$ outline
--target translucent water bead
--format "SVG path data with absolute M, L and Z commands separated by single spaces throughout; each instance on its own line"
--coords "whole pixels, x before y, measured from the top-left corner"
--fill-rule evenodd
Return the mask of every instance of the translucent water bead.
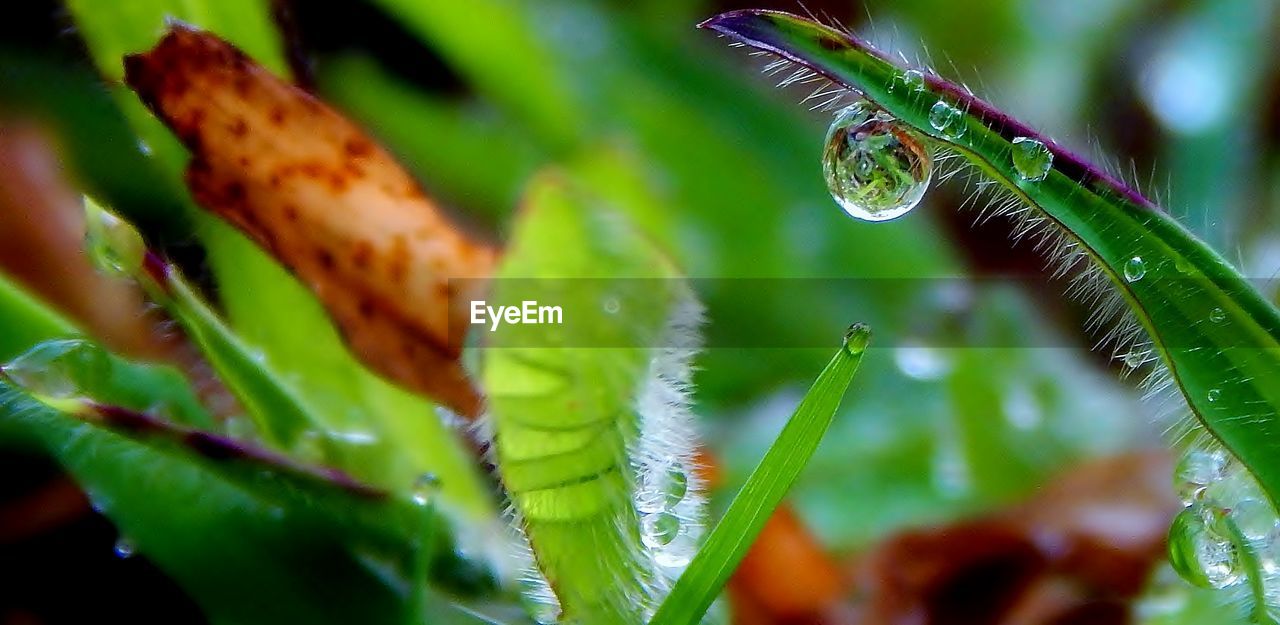
M 1169 533 L 1169 562 L 1180 576 L 1193 585 L 1206 588 L 1222 588 L 1238 583 L 1242 576 L 1241 559 L 1238 546 L 1232 541 L 1229 530 L 1223 520 L 1225 512 L 1215 506 L 1197 503 L 1186 508 L 1175 517 Z
M 827 135 L 822 161 L 824 175 L 833 198 L 851 216 L 861 220 L 877 222 L 893 219 L 904 215 L 917 205 L 927 189 L 932 173 L 932 160 L 920 135 L 884 111 L 865 101 L 859 101 L 837 113 Z

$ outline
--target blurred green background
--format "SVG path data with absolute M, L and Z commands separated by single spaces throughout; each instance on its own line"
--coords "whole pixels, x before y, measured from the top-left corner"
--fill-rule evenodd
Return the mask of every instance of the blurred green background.
M 1097 337 L 1081 329 L 1091 310 L 1064 297 L 1065 282 L 1049 282 L 1032 245 L 1011 246 L 1008 225 L 1000 218 L 975 225 L 963 179 L 936 186 L 912 214 L 886 225 L 854 222 L 828 197 L 818 160 L 828 115 L 797 104 L 808 90 L 775 90 L 756 62 L 693 25 L 722 9 L 761 7 L 803 12 L 798 3 L 677 0 L 549 0 L 465 2 L 372 0 L 339 3 L 277 2 L 304 83 L 376 134 L 456 217 L 494 240 L 502 239 L 529 176 L 548 165 L 562 168 L 641 222 L 693 277 L 794 279 L 785 290 L 748 290 L 705 281 L 712 347 L 699 360 L 697 408 L 707 440 L 727 470 L 726 494 L 745 478 L 830 352 L 825 348 L 729 348 L 763 335 L 776 345 L 831 345 L 851 321 L 869 322 L 881 336 L 825 442 L 791 499 L 826 547 L 856 553 L 894 531 L 983 513 L 1031 496 L 1051 476 L 1086 458 L 1161 445 L 1160 428 L 1133 386 L 1143 372 L 1129 372 L 1107 352 L 1087 351 Z M 807 1 L 806 8 L 956 80 L 1070 147 L 1112 163 L 1254 278 L 1271 279 L 1280 265 L 1280 12 L 1270 0 L 1015 0 Z M 164 185 L 89 63 L 78 34 L 57 2 L 24 2 L 0 12 L 0 120 L 36 119 L 52 131 L 74 180 L 122 208 L 198 278 L 209 278 L 184 211 L 156 189 Z M 0 545 L 1 558 L 35 571 L 15 593 L 0 592 L 0 622 L 26 622 L 5 615 L 47 614 L 64 578 L 132 580 L 94 590 L 103 610 L 143 618 L 138 600 L 166 582 L 143 563 L 110 559 L 111 531 L 100 519 L 34 544 Z M 37 458 L 4 455 L 1 496 L 21 492 L 53 471 Z M 1164 622 L 1204 622 L 1158 610 L 1143 617 Z M 1016 285 L 978 277 L 1030 276 Z M 829 283 L 808 278 L 880 278 Z

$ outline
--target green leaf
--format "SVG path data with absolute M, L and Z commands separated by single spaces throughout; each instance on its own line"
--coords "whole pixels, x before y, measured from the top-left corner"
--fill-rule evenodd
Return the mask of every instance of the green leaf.
M 546 45 L 527 29 L 522 21 L 529 16 L 520 4 L 504 0 L 475 0 L 465 3 L 437 2 L 420 2 L 413 0 L 375 0 L 377 4 L 396 17 L 408 28 L 436 44 L 441 54 L 468 74 L 480 89 L 515 112 L 524 124 L 550 145 L 560 149 L 571 145 L 580 135 L 580 107 L 568 85 L 568 79 Z
M 53 403 L 78 409 L 79 419 L 32 398 L 0 379 L 0 438 L 31 439 L 76 478 L 99 510 L 112 519 L 128 542 L 184 585 L 215 623 L 278 623 L 301 619 L 312 623 L 403 622 L 418 609 L 408 600 L 420 549 L 432 547 L 437 524 L 433 513 L 408 503 L 286 464 L 282 457 L 119 409 L 69 399 Z
M 1273 502 L 1280 501 L 1280 457 L 1274 452 L 1280 441 L 1280 342 L 1280 316 L 1229 264 L 1158 208 L 1121 183 L 959 87 L 933 75 L 926 75 L 919 88 L 904 88 L 904 69 L 850 34 L 793 15 L 767 11 L 735 11 L 708 20 L 703 26 L 751 46 L 802 64 L 840 84 L 860 92 L 902 122 L 952 150 L 1047 219 L 1049 226 L 1068 236 L 1111 281 L 1150 338 L 1200 424 L 1232 450 L 1260 482 Z M 1024 179 L 1013 164 L 1014 139 L 1040 140 L 1054 154 L 1052 166 L 1042 181 Z M 945 135 L 930 123 L 930 110 L 940 101 L 962 111 L 958 124 Z
M 808 462 L 830 425 L 842 399 L 857 370 L 870 337 L 870 329 L 858 323 L 851 328 L 842 348 L 819 375 L 773 444 L 762 459 L 650 622 L 654 625 L 685 625 L 698 623 L 749 549 L 771 515 Z
M 5 328 L 0 334 L 0 360 L 8 360 L 43 340 L 75 334 L 79 331 L 72 323 L 40 302 L 0 273 L 0 327 Z
M 627 220 L 561 177 L 546 175 L 532 183 L 512 243 L 494 280 L 488 305 L 519 305 L 524 302 L 560 306 L 564 322 L 552 325 L 499 324 L 488 332 L 482 354 L 482 374 L 493 420 L 495 460 L 517 516 L 531 544 L 538 567 L 555 592 L 565 623 L 638 623 L 660 575 L 650 550 L 641 543 L 633 468 L 641 464 L 640 449 L 651 443 L 645 436 L 675 437 L 671 432 L 653 433 L 644 426 L 659 416 L 640 413 L 640 394 L 664 348 L 688 347 L 667 344 L 669 327 L 680 325 L 691 295 L 671 264 Z M 663 451 L 683 461 L 678 444 Z M 688 454 L 693 441 L 677 439 Z

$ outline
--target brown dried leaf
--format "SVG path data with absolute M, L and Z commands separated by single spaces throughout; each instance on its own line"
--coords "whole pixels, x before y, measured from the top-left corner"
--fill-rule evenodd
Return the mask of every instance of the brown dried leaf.
M 940 527 L 904 531 L 888 538 L 858 560 L 854 569 L 858 593 L 864 597 L 856 623 L 868 625 L 929 624 L 938 625 L 1015 625 L 1118 624 L 1127 622 L 1127 602 L 1139 593 L 1153 565 L 1162 558 L 1166 528 L 1178 506 L 1167 478 L 1172 468 L 1165 453 L 1129 453 L 1080 464 L 1043 487 L 1032 499 L 987 516 Z
M 125 79 L 149 108 L 172 129 L 193 154 L 186 180 L 197 202 L 239 228 L 303 281 L 314 292 L 336 322 L 350 348 L 371 368 L 408 388 L 431 396 L 468 415 L 478 413 L 479 399 L 458 361 L 463 333 L 449 330 L 466 327 L 465 302 L 478 295 L 479 281 L 449 282 L 453 279 L 488 277 L 493 267 L 495 251 L 466 237 L 454 227 L 395 160 L 352 123 L 302 90 L 278 79 L 226 42 L 208 33 L 175 26 L 152 51 L 125 58 Z

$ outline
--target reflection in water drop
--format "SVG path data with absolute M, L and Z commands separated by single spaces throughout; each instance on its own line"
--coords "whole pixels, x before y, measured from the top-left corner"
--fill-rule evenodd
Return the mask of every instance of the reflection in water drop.
M 1221 395 L 1221 390 L 1216 388 L 1208 390 L 1206 398 L 1210 403 L 1216 402 L 1220 399 Z
M 1146 276 L 1147 268 L 1145 261 L 1139 256 L 1133 256 L 1124 263 L 1122 272 L 1124 277 L 1127 282 L 1136 282 L 1141 280 Z
M 1209 320 L 1216 324 L 1222 324 L 1226 319 L 1226 313 L 1221 307 L 1214 307 L 1209 314 Z
M 140 234 L 133 226 L 113 213 L 98 206 L 89 198 L 85 198 L 86 235 L 85 240 L 87 255 L 96 268 L 105 273 L 122 277 L 131 275 L 139 270 L 142 266 L 146 251 L 146 247 Z
M 1208 486 L 1225 479 L 1229 464 L 1227 454 L 1220 450 L 1198 450 L 1194 449 L 1186 452 L 1180 459 L 1175 469 L 1175 488 L 1185 505 L 1189 505 L 1198 500 Z
M 1204 588 L 1223 588 L 1241 581 L 1241 567 L 1238 547 L 1232 541 L 1222 519 L 1223 511 L 1213 506 L 1196 503 L 1186 508 L 1175 517 L 1169 533 L 1169 560 L 1174 569 L 1189 583 Z
M 1051 168 L 1054 159 L 1054 155 L 1043 142 L 1029 137 L 1016 137 L 1012 143 L 1011 159 L 1015 170 L 1023 180 L 1033 182 L 1043 180 Z
M 843 340 L 843 346 L 845 350 L 854 355 L 860 354 L 865 350 L 871 339 L 871 332 L 870 327 L 865 324 L 858 323 L 851 326 L 846 333 Z
M 929 117 L 930 125 L 943 136 L 949 139 L 955 139 L 963 134 L 964 128 L 961 111 L 956 107 L 940 99 L 931 109 Z
M 868 102 L 860 101 L 838 112 L 828 132 L 822 160 L 824 175 L 833 198 L 850 216 L 867 221 L 885 221 L 904 215 L 917 205 L 927 189 L 932 173 L 932 160 L 921 138 L 916 132 Z
M 922 72 L 914 69 L 909 69 L 894 77 L 889 83 L 888 90 L 891 94 L 901 89 L 907 93 L 916 92 L 922 92 L 925 88 L 925 80 Z
M 673 514 L 666 512 L 651 513 L 643 516 L 641 523 L 641 537 L 645 545 L 654 549 L 660 549 L 670 544 L 679 534 L 681 527 L 679 519 Z
M 115 554 L 121 558 L 131 558 L 135 553 L 136 547 L 131 540 L 124 536 L 120 536 L 114 544 L 113 549 Z
M 1256 499 L 1248 498 L 1235 503 L 1230 510 L 1230 517 L 1245 538 L 1252 540 L 1263 540 L 1270 536 L 1276 526 L 1276 516 L 1270 505 L 1263 501 Z
M 81 339 L 66 339 L 42 342 L 5 365 L 3 370 L 9 379 L 29 393 L 53 399 L 65 399 L 89 394 L 96 385 L 104 383 L 111 375 L 113 367 L 109 356 L 101 347 Z
M 421 475 L 414 480 L 411 498 L 416 505 L 425 506 L 432 502 L 439 492 L 441 485 L 439 478 L 435 474 L 427 472 Z

